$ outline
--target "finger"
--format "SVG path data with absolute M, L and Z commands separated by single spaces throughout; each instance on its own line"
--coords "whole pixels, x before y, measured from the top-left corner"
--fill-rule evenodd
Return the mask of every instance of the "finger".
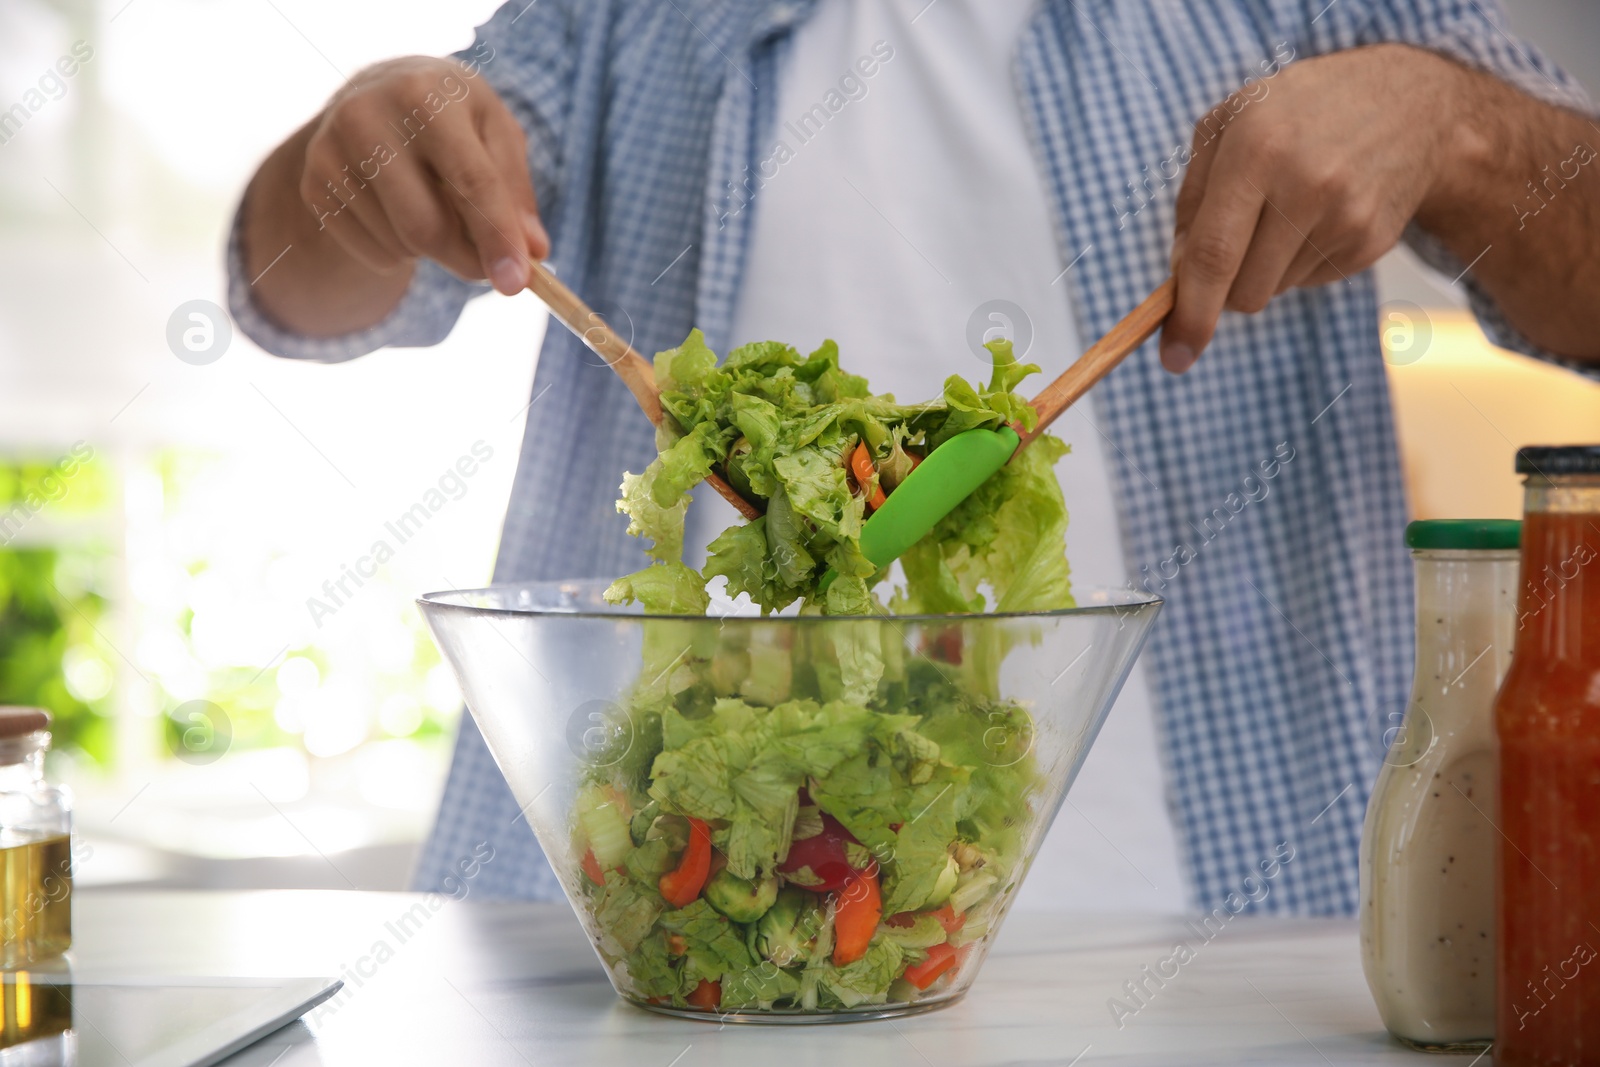
M 326 220 L 326 231 L 341 248 L 369 270 L 378 274 L 390 274 L 408 261 L 409 257 L 397 256 L 384 247 L 347 208 L 339 218 Z
M 1318 259 L 1319 266 L 1314 267 L 1301 284 L 1304 287 L 1312 288 L 1340 281 L 1349 281 L 1349 275 L 1328 262 Z
M 526 137 L 520 125 L 508 109 L 501 105 L 490 108 L 486 116 L 484 132 L 486 148 L 498 171 L 507 177 L 510 191 L 522 218 L 530 255 L 541 260 L 548 258 L 550 251 L 550 241 L 541 218 L 529 168 Z
M 376 183 L 368 182 L 364 188 L 357 190 L 345 209 L 380 248 L 398 263 L 415 258 L 416 254 L 409 251 L 395 232 L 378 196 Z
M 326 233 L 338 246 L 368 269 L 381 274 L 395 270 L 403 261 L 372 236 L 349 206 L 349 202 L 335 194 L 336 187 L 326 180 L 319 180 L 309 167 L 302 177 L 299 191 L 302 201 L 317 220 L 320 230 Z
M 1332 244 L 1330 235 L 1313 231 L 1309 232 L 1305 246 L 1285 273 L 1284 288 L 1320 286 L 1336 280 L 1348 280 L 1350 272 L 1342 268 L 1340 261 L 1345 258 L 1340 249 Z
M 1308 235 L 1306 247 L 1286 274 L 1285 286 L 1320 286 L 1336 281 L 1345 281 L 1374 265 L 1398 244 L 1400 236 L 1399 230 L 1374 227 L 1328 231 L 1329 227 L 1319 227 Z
M 372 186 L 398 239 L 409 255 L 429 257 L 466 280 L 479 280 L 485 277 L 478 254 L 465 232 L 453 204 L 433 182 L 431 174 L 412 166 L 387 170 Z
M 430 153 L 429 160 L 447 190 L 478 254 L 485 275 L 499 292 L 512 296 L 524 287 L 528 278 L 529 258 L 526 222 L 518 208 L 505 178 L 499 173 L 473 126 L 459 124 L 439 125 L 441 136 Z
M 354 205 L 356 201 L 365 198 L 361 178 L 344 169 L 341 141 L 331 128 L 332 123 L 325 121 L 322 127 L 308 142 L 298 191 L 302 200 L 318 221 L 319 228 L 327 232 L 340 247 L 364 266 L 378 273 L 389 273 L 401 265 L 405 258 L 402 250 L 387 245 L 365 225 Z
M 1182 254 L 1175 271 L 1177 283 L 1174 309 L 1165 322 L 1161 343 L 1161 362 L 1170 372 L 1181 373 L 1189 368 L 1212 337 L 1221 312 L 1258 225 L 1266 198 L 1224 144 L 1212 168 L 1207 188 L 1184 243 Z
M 1258 226 L 1230 290 L 1225 305 L 1228 309 L 1248 313 L 1260 312 L 1280 290 L 1280 282 L 1306 243 L 1301 231 L 1291 219 L 1272 202 L 1268 202 L 1262 212 Z
M 1313 273 L 1327 266 L 1323 254 L 1308 240 L 1297 253 L 1294 259 L 1286 269 L 1279 283 L 1278 294 L 1293 288 L 1305 286 Z
M 1209 182 L 1210 172 L 1220 146 L 1222 134 L 1232 117 L 1228 109 L 1228 101 L 1224 101 L 1195 122 L 1184 181 L 1181 185 L 1175 206 L 1174 244 L 1172 262 L 1174 269 L 1181 255 L 1181 249 Z

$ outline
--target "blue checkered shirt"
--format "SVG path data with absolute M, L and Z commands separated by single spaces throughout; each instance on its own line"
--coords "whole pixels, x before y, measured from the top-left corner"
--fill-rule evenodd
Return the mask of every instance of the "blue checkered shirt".
M 1366 799 L 1382 755 L 1376 739 L 1405 707 L 1413 657 L 1411 566 L 1400 537 L 1407 518 L 1370 273 L 1344 283 L 1285 294 L 1258 316 L 1225 315 L 1208 354 L 1184 377 L 1166 374 L 1149 344 L 1090 394 L 1098 424 L 1115 444 L 1112 472 L 1129 575 L 1169 601 L 1144 657 L 1154 689 L 1166 787 L 1194 902 L 1208 909 L 1222 902 L 1283 841 L 1297 850 L 1258 909 L 1301 914 L 1349 914 L 1357 908 L 1357 851 Z M 599 310 L 625 308 L 641 351 L 672 347 L 697 324 L 720 351 L 730 332 L 753 216 L 732 200 L 770 148 L 778 62 L 811 0 L 514 0 L 478 30 L 482 72 L 529 132 L 531 168 L 561 276 Z M 1056 219 L 1061 262 L 1077 261 L 1062 283 L 1083 337 L 1099 336 L 1165 276 L 1178 184 L 1162 169 L 1200 117 L 1288 46 L 1296 59 L 1382 41 L 1412 42 L 1496 74 L 1532 95 L 1586 110 L 1584 94 L 1569 78 L 1509 33 L 1492 0 L 1042 0 L 1020 42 L 1013 73 Z M 613 507 L 621 471 L 642 469 L 654 452 L 647 421 L 592 418 L 633 404 L 620 382 L 565 330 L 550 329 L 539 357 L 532 407 L 495 573 L 496 581 L 619 576 L 647 562 Z M 473 886 L 483 898 L 559 898 L 560 889 L 473 723 L 464 716 L 439 815 L 414 880 L 433 889 L 482 841 L 497 852 Z M 484 291 L 424 261 L 400 306 L 383 322 L 352 336 L 318 341 L 283 332 L 253 307 L 233 242 L 231 308 L 241 328 L 267 351 L 294 358 L 338 362 L 386 346 L 425 346 L 443 339 L 467 300 Z M 1243 509 L 1213 541 L 1205 523 L 1281 445 L 1293 450 L 1266 499 Z M 1548 359 L 1514 331 L 1467 273 L 1464 281 L 1482 323 L 1495 342 Z M 1465 268 L 1425 234 L 1410 232 L 1412 246 L 1451 277 Z M 1180 568 L 1166 563 L 1183 544 L 1197 554 Z

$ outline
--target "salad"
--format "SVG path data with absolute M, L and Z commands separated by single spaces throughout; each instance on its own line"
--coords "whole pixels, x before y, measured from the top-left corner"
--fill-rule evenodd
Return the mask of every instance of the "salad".
M 1036 610 L 1071 606 L 1065 551 L 1066 513 L 1052 467 L 1066 446 L 1046 436 L 1033 443 L 902 558 L 904 581 L 884 603 L 874 589 L 885 579 L 859 553 L 860 528 L 869 513 L 927 452 L 966 428 L 1032 423 L 1033 410 L 1012 390 L 1033 367 L 1016 364 L 1005 341 L 991 344 L 995 372 L 983 389 L 952 377 L 939 403 L 903 406 L 841 369 L 832 343 L 807 357 L 771 342 L 737 349 L 720 365 L 698 332 L 655 360 L 664 405 L 682 429 L 662 436 L 658 456 L 642 475 L 626 475 L 619 509 L 630 515 L 632 531 L 653 540 L 653 564 L 612 584 L 607 599 L 638 601 L 653 615 L 705 614 L 708 582 L 719 577 L 770 613 L 800 602 L 800 615 L 868 615 L 847 624 L 729 620 L 712 639 L 669 618 L 648 620 L 640 676 L 625 701 L 628 726 L 589 759 L 569 829 L 580 868 L 567 876 L 618 988 L 638 1001 L 694 1011 L 843 1012 L 944 997 L 1003 914 L 1039 816 L 1030 800 L 1040 776 L 1032 754 L 1032 720 L 1024 706 L 1000 697 L 999 668 L 1007 650 L 927 619 L 898 623 L 894 614 Z M 701 573 L 680 560 L 687 492 L 715 466 L 766 509 L 763 517 L 720 534 Z
M 704 614 L 709 605 L 706 583 L 722 576 L 729 596 L 746 595 L 766 613 L 802 601 L 802 611 L 831 614 L 883 613 L 871 589 L 885 577 L 860 551 L 860 533 L 868 516 L 928 452 L 961 432 L 1013 423 L 1031 430 L 1037 413 L 1014 389 L 1037 365 L 1017 363 L 1007 339 L 988 343 L 994 366 L 988 386 L 975 387 L 957 375 L 946 380 L 940 402 L 901 405 L 890 395 L 872 395 L 864 378 L 840 370 L 837 346 L 829 340 L 807 357 L 775 341 L 736 347 L 721 364 L 696 329 L 683 344 L 654 357 L 663 410 L 673 416 L 658 433 L 658 455 L 641 475 L 625 474 L 618 509 L 630 517 L 629 533 L 652 540 L 653 564 L 612 584 L 607 600 L 639 603 L 651 613 Z M 1019 453 L 900 559 L 907 583 L 890 607 L 901 613 L 1046 610 L 1072 605 L 1065 546 L 1066 508 L 1053 468 L 1068 446 L 1046 434 Z M 710 544 L 708 564 L 698 573 L 682 563 L 683 530 L 690 490 L 716 467 L 745 498 L 765 506 L 763 517 L 728 528 Z

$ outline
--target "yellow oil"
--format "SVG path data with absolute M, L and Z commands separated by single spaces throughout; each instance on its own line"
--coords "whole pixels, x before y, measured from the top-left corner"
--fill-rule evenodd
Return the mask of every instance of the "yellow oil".
M 68 1031 L 73 1022 L 70 986 L 51 982 L 36 982 L 26 970 L 6 975 L 0 990 L 0 1051 Z
M 70 836 L 58 833 L 12 833 L 0 845 L 0 967 L 11 968 L 59 955 L 70 947 L 72 878 Z

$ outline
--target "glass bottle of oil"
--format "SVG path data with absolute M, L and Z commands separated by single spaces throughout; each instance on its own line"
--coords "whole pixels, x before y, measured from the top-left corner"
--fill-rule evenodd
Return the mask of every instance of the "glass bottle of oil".
M 51 742 L 48 713 L 38 708 L 0 707 L 0 967 L 15 968 L 60 955 L 71 946 L 71 796 L 65 787 L 52 784 L 44 777 L 44 756 Z
M 77 1033 L 73 1028 L 73 988 L 70 971 L 63 961 L 55 961 L 40 969 L 13 969 L 0 974 L 0 1065 L 7 1067 L 72 1067 L 80 1062 L 77 1053 Z

